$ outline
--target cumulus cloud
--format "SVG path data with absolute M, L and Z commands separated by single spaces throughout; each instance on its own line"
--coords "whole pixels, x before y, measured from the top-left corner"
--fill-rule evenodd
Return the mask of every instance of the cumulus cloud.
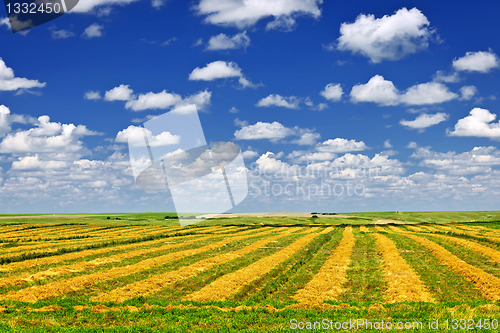
M 0 138 L 9 132 L 10 132 L 11 128 L 11 122 L 9 118 L 10 113 L 10 109 L 4 105 L 0 105 Z
M 25 78 L 15 77 L 13 69 L 6 65 L 2 58 L 0 58 L 0 91 L 13 91 L 21 89 L 41 88 L 45 87 L 46 83 L 39 82 L 38 80 L 32 80 Z
M 117 86 L 106 92 L 104 96 L 104 100 L 109 101 L 127 101 L 133 98 L 133 91 L 134 90 L 130 89 L 129 85 L 122 84 L 118 86 Z
M 422 105 L 437 104 L 449 101 L 457 98 L 459 96 L 452 92 L 444 85 L 440 83 L 436 82 L 429 82 L 416 85 L 409 88 L 407 90 L 401 97 L 401 102 L 410 105 Z
M 84 125 L 64 124 L 54 122 L 50 122 L 49 116 L 40 116 L 35 127 L 27 130 L 10 133 L 0 142 L 0 153 L 62 153 L 66 152 L 73 153 L 81 152 L 83 148 L 82 143 L 79 139 L 85 136 L 100 134 L 89 130 Z
M 275 121 L 271 123 L 263 122 L 258 122 L 253 125 L 249 125 L 245 126 L 238 130 L 234 134 L 236 140 L 248 140 L 267 139 L 274 142 L 284 138 L 295 134 L 295 131 L 282 125 L 281 123 Z
M 235 78 L 239 78 L 239 82 L 242 87 L 250 87 L 254 86 L 249 80 L 245 78 L 240 67 L 236 63 L 232 62 L 219 61 L 215 61 L 208 64 L 204 67 L 197 67 L 191 72 L 189 76 L 189 80 L 200 81 L 211 81 L 219 79 Z
M 198 110 L 203 110 L 210 104 L 211 98 L 211 92 L 204 90 L 184 98 L 178 94 L 164 90 L 158 93 L 152 92 L 143 93 L 136 95 L 129 85 L 121 84 L 121 85 L 107 91 L 104 96 L 104 100 L 109 101 L 125 101 L 125 107 L 134 111 L 142 111 L 147 110 L 177 108 L 184 107 L 188 105 L 195 105 Z M 94 97 L 91 93 L 90 97 Z
M 240 49 L 241 48 L 246 49 L 250 44 L 250 39 L 247 35 L 246 31 L 238 33 L 231 37 L 223 33 L 219 34 L 220 35 L 212 36 L 209 40 L 206 49 L 214 51 L 217 50 Z
M 477 88 L 474 86 L 465 86 L 460 89 L 461 99 L 464 100 L 469 100 L 473 98 L 477 93 Z
M 495 68 L 497 68 L 500 66 L 500 62 L 498 57 L 493 51 L 489 50 L 490 51 L 468 52 L 467 51 L 466 55 L 460 58 L 453 60 L 453 66 L 455 70 L 460 71 L 466 71 L 473 72 L 486 73 Z
M 261 107 L 272 107 L 270 106 L 282 107 L 292 109 L 297 109 L 299 106 L 300 101 L 297 97 L 293 96 L 288 97 L 284 97 L 280 95 L 276 94 L 272 94 L 262 99 L 256 104 L 256 106 Z
M 358 84 L 353 87 L 350 94 L 352 102 L 371 102 L 386 106 L 393 105 L 397 105 L 399 102 L 399 90 L 394 86 L 393 81 L 385 80 L 383 76 L 379 75 L 375 75 L 365 84 Z
M 59 30 L 52 29 L 51 31 L 51 35 L 52 39 L 66 39 L 74 36 L 74 34 L 72 31 L 63 29 Z
M 484 137 L 497 140 L 500 139 L 500 122 L 494 122 L 498 116 L 492 113 L 488 110 L 479 108 L 475 108 L 471 110 L 469 115 L 459 120 L 455 126 L 454 130 L 448 133 L 451 136 L 474 137 Z
M 299 138 L 295 140 L 292 141 L 292 143 L 300 145 L 312 145 L 316 144 L 317 140 L 320 138 L 320 134 L 318 133 L 311 132 L 308 132 L 301 134 Z
M 324 90 L 320 92 L 320 95 L 324 97 L 326 99 L 330 101 L 336 102 L 341 100 L 343 94 L 343 90 L 340 84 L 329 83 L 329 84 L 325 86 Z
M 337 157 L 337 155 L 333 153 L 325 152 L 312 152 L 298 151 L 294 151 L 286 157 L 290 158 L 289 159 L 295 163 L 310 163 L 322 161 L 327 161 L 332 160 Z
M 181 96 L 176 94 L 170 93 L 164 90 L 164 91 L 157 93 L 149 92 L 145 94 L 141 94 L 135 99 L 128 100 L 125 105 L 126 109 L 131 109 L 134 111 L 141 111 L 149 109 L 166 109 L 171 107 L 177 104 L 182 100 Z
M 104 26 L 94 23 L 87 27 L 82 34 L 82 37 L 89 39 L 92 38 L 96 38 L 104 36 L 102 31 L 104 28 Z
M 152 7 L 157 10 L 162 8 L 165 4 L 165 0 L 152 0 L 151 3 Z
M 433 151 L 428 147 L 418 147 L 411 156 L 412 158 L 421 160 L 420 165 L 426 167 L 448 171 L 452 174 L 457 174 L 461 175 L 466 174 L 482 173 L 491 172 L 491 166 L 496 166 L 500 165 L 500 152 L 494 147 L 474 147 L 471 151 L 467 151 L 463 153 L 449 152 L 442 153 Z
M 130 125 L 129 127 L 123 130 L 118 132 L 116 136 L 115 141 L 119 143 L 128 143 L 133 146 L 143 146 L 145 141 L 145 137 L 147 137 L 149 146 L 153 147 L 169 145 L 175 145 L 180 143 L 180 135 L 175 135 L 167 131 L 165 131 L 157 135 L 153 135 L 151 131 L 142 127 Z
M 98 100 L 102 98 L 100 92 L 98 91 L 88 91 L 84 93 L 84 98 L 88 100 Z
M 429 26 L 430 23 L 425 15 L 421 11 L 416 8 L 411 9 L 403 8 L 392 15 L 386 15 L 381 18 L 377 18 L 373 15 L 360 14 L 353 23 L 342 23 L 340 30 L 341 35 L 338 39 L 338 50 L 350 51 L 354 54 L 359 54 L 369 58 L 374 63 L 379 63 L 385 60 L 398 60 L 410 54 L 416 53 L 427 48 L 430 39 L 433 33 Z
M 400 124 L 404 126 L 412 129 L 423 130 L 426 128 L 433 126 L 445 121 L 449 118 L 449 115 L 445 113 L 437 113 L 435 114 L 423 114 L 419 115 L 416 119 L 411 121 L 405 120 L 400 120 Z
M 38 154 L 31 156 L 25 156 L 21 157 L 16 161 L 12 162 L 12 170 L 35 170 L 33 169 L 50 170 L 63 169 L 68 167 L 69 165 L 68 161 L 52 160 L 41 160 Z
M 259 21 L 266 18 L 273 18 L 274 20 L 267 24 L 267 29 L 285 28 L 287 30 L 295 24 L 295 18 L 302 15 L 312 16 L 317 19 L 321 14 L 320 5 L 323 0 L 269 0 L 265 2 L 258 0 L 248 0 L 244 1 L 236 0 L 200 0 L 199 4 L 196 6 L 196 10 L 199 15 L 205 16 L 205 22 L 217 25 L 230 26 L 234 26 L 241 29 L 255 25 Z
M 139 94 L 137 97 L 126 102 L 125 107 L 134 111 L 141 111 L 151 109 L 165 109 L 186 106 L 192 104 L 196 105 L 198 110 L 203 110 L 210 104 L 211 96 L 211 92 L 205 91 L 198 92 L 183 99 L 182 96 L 175 93 L 170 93 L 164 90 L 164 91 L 157 93 L 150 92 L 143 94 Z
M 457 72 L 449 73 L 448 74 L 443 71 L 437 71 L 433 78 L 434 81 L 439 82 L 451 83 L 455 83 L 460 81 L 460 77 L 458 73 Z
M 396 88 L 392 81 L 386 79 L 380 75 L 375 75 L 365 84 L 358 84 L 353 87 L 350 94 L 352 102 L 370 102 L 385 106 L 392 106 L 400 104 L 413 105 L 429 105 L 443 103 L 458 98 L 458 95 L 452 92 L 444 84 L 437 82 L 431 82 L 414 85 L 402 93 Z
M 342 138 L 331 139 L 327 140 L 322 143 L 318 144 L 315 149 L 319 152 L 339 153 L 343 153 L 357 151 L 362 151 L 368 149 L 367 145 L 362 141 L 357 141 L 353 139 L 350 140 Z
M 242 153 L 242 154 L 245 159 L 252 159 L 260 155 L 255 151 L 251 150 L 247 150 Z

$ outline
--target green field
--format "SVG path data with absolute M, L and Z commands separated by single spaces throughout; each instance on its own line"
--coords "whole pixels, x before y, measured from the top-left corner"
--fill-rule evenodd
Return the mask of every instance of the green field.
M 184 332 L 297 331 L 300 325 L 313 325 L 305 331 L 325 331 L 314 327 L 314 322 L 329 326 L 352 320 L 365 320 L 357 331 L 378 331 L 375 324 L 385 323 L 414 325 L 413 329 L 391 328 L 383 331 L 437 332 L 428 325 L 439 319 L 440 331 L 444 331 L 447 319 L 449 331 L 459 331 L 463 323 L 477 331 L 492 331 L 500 316 L 500 212 L 408 212 L 320 214 L 317 218 L 292 216 L 254 217 L 227 217 L 205 220 L 187 227 L 180 227 L 175 219 L 164 219 L 169 213 L 101 214 L 17 218 L 4 215 L 0 222 L 0 332 L 139 332 L 162 331 Z M 356 331 L 339 327 L 339 331 Z M 453 322 L 461 318 L 466 322 Z

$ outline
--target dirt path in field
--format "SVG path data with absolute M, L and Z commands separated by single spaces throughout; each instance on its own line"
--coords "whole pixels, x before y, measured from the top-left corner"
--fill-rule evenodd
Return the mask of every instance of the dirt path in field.
M 70 218 L 83 217 L 87 217 L 104 216 L 102 215 L 64 215 L 54 214 L 52 215 L 43 215 L 23 216 L 0 216 L 0 219 L 20 219 L 39 218 Z M 108 216 L 119 216 L 117 215 L 105 215 Z
M 374 220 L 373 224 L 382 225 L 391 223 L 398 224 L 405 224 L 405 222 L 394 220 L 380 219 L 375 221 Z
M 223 218 L 246 217 L 310 217 L 314 214 L 309 213 L 287 212 L 265 212 L 261 213 L 239 213 L 217 214 L 207 214 L 196 216 L 196 218 Z M 323 217 L 342 218 L 351 217 L 346 215 L 325 215 L 317 214 Z

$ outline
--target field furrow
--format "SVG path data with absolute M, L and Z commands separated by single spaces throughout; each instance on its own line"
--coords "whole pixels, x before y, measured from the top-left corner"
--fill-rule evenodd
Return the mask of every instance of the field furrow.
M 424 232 L 427 231 L 419 227 L 411 225 L 406 225 L 406 227 L 410 230 L 417 232 Z
M 413 239 L 431 251 L 436 258 L 453 269 L 462 276 L 471 282 L 472 282 L 476 289 L 478 289 L 486 300 L 493 301 L 500 301 L 500 279 L 484 271 L 465 262 L 451 253 L 443 247 L 425 238 L 416 236 L 411 234 L 404 234 L 404 236 Z
M 386 292 L 386 298 L 389 303 L 408 301 L 423 302 L 433 302 L 434 300 L 417 274 L 410 266 L 400 255 L 398 250 L 393 241 L 381 234 L 375 233 L 374 235 L 377 240 L 377 244 L 384 260 L 385 279 L 388 281 L 388 288 Z
M 366 226 L 362 225 L 360 227 L 360 232 L 362 232 L 369 233 L 370 231 Z
M 186 246 L 212 238 L 214 236 L 196 237 L 192 239 L 191 237 L 182 236 L 178 237 L 173 237 L 165 239 L 113 247 L 96 250 L 83 251 L 78 253 L 80 256 L 84 255 L 86 256 L 100 254 L 104 256 L 93 260 L 80 262 L 74 264 L 58 266 L 39 272 L 32 274 L 27 273 L 0 279 L 0 288 L 16 285 L 60 275 L 65 274 L 78 272 L 93 268 L 104 264 L 121 262 L 121 261 L 139 256 Z M 105 255 L 109 252 L 122 251 L 131 250 L 126 252 L 113 255 Z M 143 246 L 152 246 L 144 249 L 134 250 L 134 248 Z M 176 241 L 183 241 L 179 243 L 170 244 Z M 169 244 L 158 246 L 163 243 Z
M 474 251 L 479 252 L 491 258 L 500 264 L 500 251 L 494 249 L 474 242 L 459 238 L 441 235 L 437 234 L 433 234 L 432 237 L 444 239 L 461 245 Z
M 342 287 L 346 281 L 346 271 L 350 263 L 355 240 L 354 236 L 352 232 L 352 227 L 346 227 L 344 231 L 342 240 L 312 280 L 308 282 L 304 288 L 297 291 L 293 298 L 300 303 L 310 304 L 313 303 L 315 304 L 323 302 L 325 300 L 335 300 L 342 291 Z
M 289 258 L 298 251 L 308 245 L 311 241 L 322 233 L 327 233 L 333 230 L 333 226 L 324 230 L 320 233 L 309 233 L 281 250 L 267 257 L 261 259 L 244 268 L 221 277 L 210 284 L 204 287 L 200 290 L 186 296 L 183 300 L 190 300 L 203 302 L 213 300 L 225 300 L 232 295 L 238 292 L 244 285 L 248 284 L 271 271 L 275 267 Z
M 2 265 L 0 265 L 0 272 L 11 271 L 38 266 L 47 265 L 80 258 L 91 255 L 95 255 L 112 251 L 121 248 L 111 244 L 108 246 L 104 246 L 97 249 L 93 249 L 79 250 L 80 246 L 65 248 L 69 253 L 61 254 L 58 252 L 58 248 L 54 249 L 54 252 L 49 251 L 31 252 L 28 254 L 35 254 L 39 253 L 47 256 L 39 258 L 23 260 Z M 124 245 L 126 247 L 135 247 L 144 242 L 132 242 L 132 244 Z M 100 243 L 91 243 L 87 245 L 90 246 L 94 244 L 98 245 Z M 164 240 L 156 240 L 156 242 L 163 242 Z
M 41 299 L 45 299 L 62 295 L 65 293 L 78 290 L 86 286 L 95 284 L 99 282 L 113 279 L 118 277 L 135 273 L 153 267 L 161 265 L 190 256 L 216 249 L 229 243 L 251 237 L 268 234 L 274 230 L 268 230 L 258 233 L 254 233 L 256 230 L 249 230 L 238 235 L 229 237 L 202 247 L 175 252 L 143 260 L 137 263 L 126 266 L 115 267 L 105 271 L 100 271 L 85 275 L 78 276 L 62 281 L 51 282 L 41 286 L 36 286 L 11 292 L 4 296 L 0 296 L 0 300 L 13 300 L 31 302 L 35 302 Z M 255 234 L 249 236 L 250 232 Z
M 294 231 L 290 230 L 274 236 L 257 241 L 250 245 L 238 250 L 226 253 L 199 261 L 191 265 L 172 271 L 152 276 L 146 279 L 125 286 L 121 288 L 115 289 L 110 292 L 91 299 L 91 301 L 95 301 L 106 302 L 106 301 L 121 302 L 134 297 L 154 293 L 168 285 L 176 282 L 196 275 L 209 270 L 214 267 L 225 263 L 257 250 L 269 243 L 288 235 Z

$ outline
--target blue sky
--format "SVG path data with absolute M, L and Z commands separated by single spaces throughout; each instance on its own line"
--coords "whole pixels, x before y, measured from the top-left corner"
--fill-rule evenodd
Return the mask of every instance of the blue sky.
M 496 25 L 500 3 L 486 0 L 480 4 L 445 1 L 352 1 L 346 3 L 316 0 L 268 0 L 264 6 L 255 0 L 165 0 L 81 0 L 74 11 L 25 33 L 11 33 L 2 7 L 0 14 L 0 213 L 55 212 L 172 211 L 173 205 L 169 192 L 143 190 L 135 184 L 130 165 L 126 136 L 147 120 L 179 106 L 196 103 L 207 141 L 232 141 L 240 145 L 248 169 L 249 195 L 236 209 L 242 211 L 340 211 L 421 210 L 498 210 L 500 190 L 500 125 L 499 121 L 500 49 Z

